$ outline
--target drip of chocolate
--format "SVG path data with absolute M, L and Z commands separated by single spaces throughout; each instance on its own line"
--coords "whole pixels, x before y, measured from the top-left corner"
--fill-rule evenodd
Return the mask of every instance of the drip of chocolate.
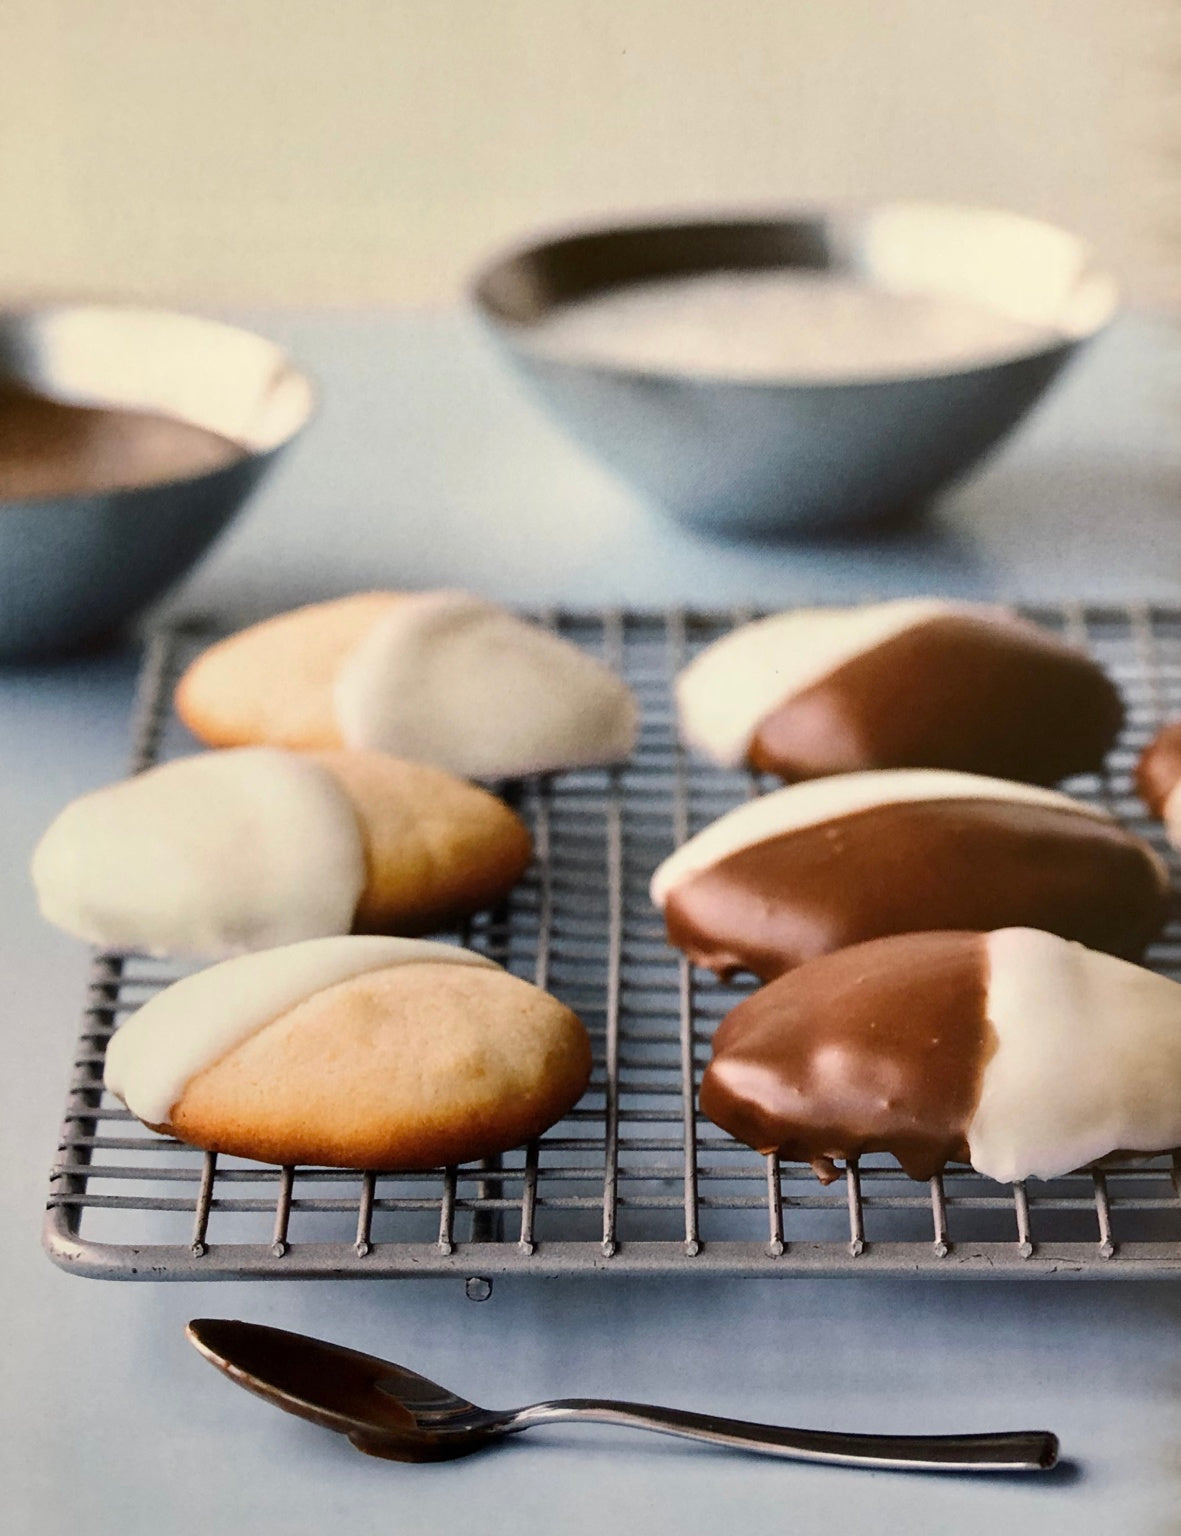
M 695 961 L 724 975 L 747 969 L 766 981 L 821 954 L 884 935 L 944 929 L 1039 928 L 1125 958 L 1137 958 L 1165 922 L 1166 899 L 1157 865 L 1146 846 L 1117 824 L 1082 812 L 1001 799 L 953 799 L 891 802 L 788 832 L 741 849 L 671 887 L 664 912 L 669 939 Z
M 1163 818 L 1166 804 L 1172 791 L 1181 780 L 1181 720 L 1163 728 L 1145 750 L 1139 761 L 1136 774 L 1136 782 L 1139 793 L 1154 815 Z
M 979 1100 L 984 1070 L 997 1042 L 986 1015 L 989 965 L 985 934 L 941 931 L 875 941 L 823 957 L 759 990 L 728 1013 L 714 1036 L 712 1060 L 701 1083 L 700 1108 L 716 1125 L 759 1151 L 809 1163 L 825 1184 L 838 1176 L 835 1164 L 873 1152 L 891 1152 L 910 1178 L 929 1180 L 949 1161 L 968 1161 L 967 1131 Z
M 791 781 L 873 767 L 933 767 L 957 769 L 1039 784 L 1051 784 L 1070 774 L 1099 768 L 1123 721 L 1123 707 L 1114 685 L 1088 656 L 1029 624 L 990 620 L 970 614 L 949 614 L 920 623 L 863 652 L 784 702 L 760 721 L 747 751 L 751 766 Z
M 156 484 L 210 473 L 245 456 L 241 444 L 189 423 L 150 412 L 63 404 L 10 382 L 0 383 L 0 501 L 49 498 Z

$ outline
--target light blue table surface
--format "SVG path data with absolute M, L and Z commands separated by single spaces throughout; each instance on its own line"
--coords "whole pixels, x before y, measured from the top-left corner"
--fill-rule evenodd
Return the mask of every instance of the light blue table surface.
M 87 1281 L 56 1272 L 38 1250 L 38 1230 L 87 965 L 83 948 L 38 921 L 24 870 L 38 832 L 68 798 L 121 772 L 135 659 L 130 649 L 71 664 L 0 672 L 2 1032 L 9 1058 L 0 1167 L 3 1333 L 0 1518 L 11 1533 L 380 1532 L 696 1532 L 1133 1533 L 1181 1532 L 1181 1289 L 1161 1285 L 671 1280 L 498 1281 L 488 1303 L 469 1303 L 459 1282 L 117 1284 Z M 450 583 L 525 603 L 766 604 L 911 592 L 1181 602 L 1179 344 L 1162 324 L 1127 319 L 1092 349 L 1024 431 L 923 526 L 873 541 L 757 548 L 703 544 L 654 519 L 547 427 L 468 326 L 455 316 L 241 316 L 288 344 L 321 381 L 321 418 L 178 597 L 179 606 L 238 619 L 360 586 Z M 182 1340 L 183 1321 L 197 1314 L 244 1315 L 386 1353 L 492 1404 L 574 1393 L 619 1396 L 820 1427 L 938 1431 L 1044 1426 L 1056 1429 L 1075 1468 L 1051 1479 L 982 1481 L 859 1473 L 775 1463 L 599 1429 L 554 1429 L 466 1463 L 411 1469 L 360 1458 L 342 1441 L 274 1412 L 227 1385 Z

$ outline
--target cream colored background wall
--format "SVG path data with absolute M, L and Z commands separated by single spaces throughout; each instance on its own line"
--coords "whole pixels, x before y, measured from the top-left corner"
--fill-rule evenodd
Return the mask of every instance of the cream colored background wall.
M 1167 286 L 1159 239 L 1169 215 L 1169 66 L 1181 55 L 1180 8 L 1167 0 L 0 0 L 0 290 L 8 294 L 84 290 L 207 305 L 416 305 L 450 300 L 479 256 L 527 228 L 609 210 L 900 194 L 981 200 L 1051 217 L 1090 235 L 1127 276 L 1134 296 L 1156 298 Z

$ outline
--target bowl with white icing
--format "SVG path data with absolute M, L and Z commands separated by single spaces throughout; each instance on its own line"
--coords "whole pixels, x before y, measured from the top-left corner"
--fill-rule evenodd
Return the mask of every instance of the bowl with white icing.
M 972 466 L 1024 416 L 1075 351 L 1108 323 L 1117 307 L 1116 285 L 1081 242 L 1060 228 L 1005 212 L 952 205 L 898 203 L 857 210 L 623 225 L 578 231 L 520 247 L 488 264 L 471 285 L 475 307 L 541 404 L 580 443 L 672 517 L 710 532 L 738 535 L 851 528 L 908 515 Z
M 76 650 L 119 629 L 183 575 L 221 531 L 313 413 L 313 390 L 308 380 L 277 346 L 260 335 L 196 316 L 129 305 L 61 304 L 0 313 L 0 661 L 45 657 Z

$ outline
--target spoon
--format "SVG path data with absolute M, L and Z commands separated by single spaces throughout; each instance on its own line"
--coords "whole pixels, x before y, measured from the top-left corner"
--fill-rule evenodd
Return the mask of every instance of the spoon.
M 239 1385 L 291 1413 L 346 1435 L 356 1448 L 368 1454 L 404 1462 L 442 1461 L 476 1452 L 508 1434 L 540 1425 L 577 1421 L 613 1424 L 793 1459 L 831 1464 L 913 1470 L 1007 1473 L 1050 1469 L 1057 1460 L 1058 1440 L 1052 1433 L 1040 1431 L 954 1436 L 880 1436 L 791 1429 L 665 1408 L 596 1399 L 563 1399 L 510 1410 L 486 1410 L 403 1367 L 369 1355 L 292 1332 L 232 1319 L 195 1319 L 185 1333 L 201 1354 Z

